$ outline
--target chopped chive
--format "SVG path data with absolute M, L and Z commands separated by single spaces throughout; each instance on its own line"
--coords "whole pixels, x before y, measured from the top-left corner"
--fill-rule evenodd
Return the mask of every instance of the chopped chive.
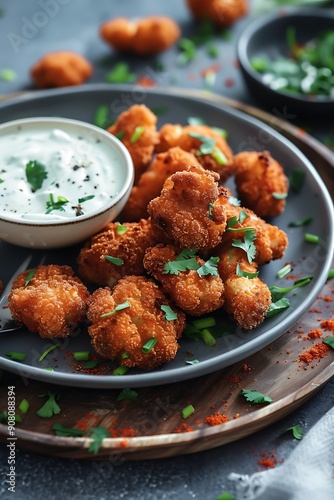
M 219 127 L 212 127 L 213 130 L 224 138 L 226 139 L 228 137 L 228 133 L 227 130 L 223 129 Z
M 195 412 L 195 408 L 191 404 L 182 409 L 181 413 L 183 418 L 185 419 L 187 418 Z
M 314 244 L 319 243 L 320 239 L 320 237 L 316 235 L 308 233 L 305 233 L 304 238 L 306 242 L 312 243 Z
M 124 260 L 120 258 L 115 257 L 107 255 L 104 255 L 104 259 L 113 264 L 117 266 L 120 266 L 124 264 Z
M 9 357 L 11 359 L 17 361 L 22 361 L 26 358 L 27 354 L 22 352 L 14 352 L 10 351 L 12 352 L 6 352 L 5 355 Z
M 126 225 L 122 225 L 120 224 L 116 227 L 116 231 L 119 235 L 123 235 L 127 230 L 128 229 Z
M 155 338 L 150 338 L 142 347 L 142 352 L 146 354 L 147 354 L 153 349 L 157 342 L 157 339 Z
M 334 268 L 330 269 L 330 270 L 328 274 L 328 279 L 330 279 L 334 278 Z
M 34 276 L 36 272 L 36 269 L 30 269 L 28 272 L 26 280 L 24 286 L 27 286 L 30 282 Z
M 192 321 L 192 325 L 196 328 L 200 330 L 202 329 L 211 327 L 216 325 L 216 320 L 213 316 L 209 316 L 211 317 L 202 318 L 195 320 Z
M 17 75 L 15 71 L 11 69 L 5 68 L 0 71 L 0 78 L 1 80 L 9 82 L 15 80 L 17 76 Z
M 284 277 L 291 272 L 292 268 L 290 264 L 287 264 L 277 272 L 277 276 L 278 278 L 282 278 Z
M 186 362 L 185 360 L 186 364 L 192 365 L 200 363 L 199 362 L 199 360 L 195 359 L 191 360 L 186 360 Z
M 97 126 L 101 128 L 106 128 L 108 125 L 108 115 L 109 111 L 107 106 L 101 106 L 97 108 L 94 118 L 93 123 Z
M 170 306 L 166 305 L 161 305 L 160 308 L 165 314 L 165 317 L 166 321 L 172 321 L 177 319 L 178 317 L 177 313 L 172 310 Z
M 125 134 L 125 132 L 123 131 L 119 131 L 119 132 L 115 134 L 115 137 L 119 139 L 120 140 L 122 140 Z
M 107 313 L 102 314 L 101 313 L 100 318 L 104 318 L 105 317 L 111 316 L 122 310 L 126 308 L 131 307 L 131 303 L 129 301 L 125 301 L 125 302 L 120 304 L 116 306 L 114 310 Z
M 88 195 L 88 196 L 81 198 L 78 199 L 78 202 L 79 204 L 84 202 L 87 201 L 91 200 L 91 199 L 95 198 L 95 195 Z
M 216 340 L 215 338 L 208 329 L 203 329 L 200 334 L 202 338 L 206 345 L 210 347 L 215 345 L 216 344 Z
M 40 362 L 53 350 L 60 346 L 60 343 L 58 343 L 56 344 L 52 346 L 51 346 L 42 353 L 38 360 Z
M 129 367 L 125 366 L 120 366 L 114 370 L 112 374 L 116 376 L 121 376 L 125 374 L 126 374 L 129 369 Z
M 131 137 L 130 140 L 131 143 L 136 143 L 145 131 L 145 127 L 143 126 L 137 126 L 134 131 L 134 132 Z
M 287 193 L 281 193 L 273 192 L 272 195 L 274 198 L 278 200 L 285 199 L 287 198 Z
M 76 351 L 78 352 L 73 352 L 73 355 L 76 361 L 88 361 L 89 359 L 89 355 L 90 355 L 89 351 Z
M 129 353 L 125 351 L 124 351 L 121 356 L 121 359 L 125 359 L 129 358 Z
M 210 43 L 207 47 L 207 52 L 210 57 L 217 58 L 219 54 L 219 50 L 218 49 L 215 45 L 211 44 Z
M 300 227 L 306 225 L 312 221 L 312 216 L 308 216 L 301 220 L 297 221 L 293 221 L 288 224 L 289 227 Z
M 212 152 L 212 156 L 216 161 L 219 165 L 226 165 L 228 162 L 228 160 L 226 156 L 221 150 L 221 149 L 216 147 Z
M 25 399 L 23 399 L 19 405 L 18 408 L 23 414 L 27 413 L 28 410 L 30 405 L 29 406 L 29 402 Z
M 44 370 L 50 371 L 54 371 L 55 370 L 51 367 L 43 367 Z

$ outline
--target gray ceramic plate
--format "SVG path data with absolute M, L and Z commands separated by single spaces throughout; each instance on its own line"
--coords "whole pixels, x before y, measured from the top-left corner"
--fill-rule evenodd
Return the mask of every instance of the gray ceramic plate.
M 290 243 L 283 260 L 272 262 L 261 269 L 261 277 L 268 285 L 291 286 L 291 280 L 277 279 L 277 272 L 287 261 L 293 264 L 293 274 L 298 277 L 313 276 L 313 280 L 307 285 L 287 295 L 291 302 L 290 308 L 265 322 L 253 331 L 246 332 L 236 329 L 233 333 L 218 337 L 216 347 L 207 347 L 204 343 L 183 338 L 180 349 L 174 361 L 151 372 L 131 370 L 124 376 L 113 376 L 112 371 L 116 366 L 110 366 L 110 371 L 101 375 L 89 374 L 76 371 L 71 351 L 91 350 L 87 333 L 83 330 L 66 339 L 41 362 L 37 359 L 47 348 L 56 344 L 24 330 L 2 334 L 0 348 L 0 367 L 25 377 L 57 384 L 95 388 L 113 388 L 151 386 L 194 378 L 225 367 L 243 359 L 266 346 L 292 327 L 315 300 L 326 280 L 332 261 L 334 241 L 333 208 L 330 196 L 318 173 L 308 160 L 291 142 L 263 123 L 227 106 L 213 104 L 206 100 L 196 99 L 183 90 L 149 90 L 137 87 L 94 85 L 77 88 L 32 93 L 7 102 L 0 105 L 0 121 L 32 116 L 63 116 L 92 122 L 97 108 L 106 104 L 114 117 L 130 105 L 141 102 L 156 111 L 160 110 L 158 127 L 167 122 L 186 124 L 189 117 L 200 117 L 210 125 L 225 128 L 229 134 L 229 143 L 235 153 L 244 150 L 259 150 L 268 149 L 284 166 L 288 175 L 295 168 L 303 169 L 306 176 L 302 190 L 298 193 L 290 191 L 284 215 L 270 221 L 287 232 Z M 2 242 L 0 246 L 1 279 L 6 282 L 29 252 L 33 255 L 33 264 L 38 264 L 42 251 L 28 251 Z M 74 265 L 80 247 L 73 247 L 62 250 L 47 252 L 46 263 Z M 304 242 L 305 228 L 289 228 L 289 222 L 303 219 L 308 215 L 313 215 L 313 219 L 306 231 L 320 236 L 320 243 L 316 245 Z M 24 363 L 13 362 L 4 354 L 9 351 L 16 351 L 28 353 Z M 192 365 L 186 364 L 186 359 L 199 359 L 199 364 Z M 46 366 L 53 367 L 54 371 L 44 370 Z M 225 320 L 223 313 L 218 315 L 221 321 Z M 233 190 L 233 181 L 229 185 Z

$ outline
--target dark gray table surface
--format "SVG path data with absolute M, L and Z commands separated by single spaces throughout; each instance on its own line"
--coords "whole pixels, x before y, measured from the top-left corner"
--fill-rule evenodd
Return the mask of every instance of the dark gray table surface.
M 127 462 L 114 466 L 93 459 L 84 461 L 60 459 L 21 451 L 17 452 L 16 494 L 8 493 L 5 481 L 8 470 L 8 451 L 4 446 L 0 450 L 0 498 L 55 499 L 65 498 L 84 499 L 145 499 L 185 500 L 194 498 L 213 500 L 224 491 L 235 492 L 235 486 L 227 477 L 231 471 L 249 475 L 259 469 L 258 462 L 262 453 L 274 450 L 279 461 L 287 458 L 294 447 L 298 445 L 298 440 L 280 436 L 283 431 L 298 422 L 307 432 L 333 404 L 334 384 L 333 379 L 299 409 L 275 424 L 246 438 L 218 448 L 192 455 L 158 460 Z M 94 65 L 94 74 L 90 82 L 104 82 L 106 75 L 117 61 L 125 60 L 124 56 L 118 56 L 99 38 L 98 29 L 102 22 L 115 16 L 136 17 L 152 14 L 169 15 L 179 22 L 183 37 L 193 36 L 197 29 L 183 0 L 157 1 L 153 0 L 26 0 L 0 0 L 0 71 L 5 68 L 15 71 L 17 78 L 8 82 L 0 80 L 0 95 L 34 88 L 29 76 L 29 69 L 44 53 L 56 50 L 73 50 L 86 56 Z M 249 16 L 237 22 L 229 31 L 229 37 L 217 38 L 216 45 L 219 50 L 219 59 L 211 59 L 204 47 L 199 50 L 195 60 L 183 67 L 177 64 L 178 49 L 174 47 L 156 58 L 127 58 L 132 70 L 139 76 L 147 76 L 155 79 L 159 86 L 175 86 L 204 89 L 205 83 L 201 71 L 218 62 L 219 68 L 212 91 L 230 98 L 257 105 L 247 91 L 236 62 L 236 46 L 237 38 L 251 18 L 259 14 L 256 2 L 252 2 Z M 320 139 L 326 129 L 326 141 L 331 144 L 333 135 L 333 125 L 311 121 L 302 124 Z M 164 70 L 158 74 L 155 70 L 156 60 L 163 63 Z

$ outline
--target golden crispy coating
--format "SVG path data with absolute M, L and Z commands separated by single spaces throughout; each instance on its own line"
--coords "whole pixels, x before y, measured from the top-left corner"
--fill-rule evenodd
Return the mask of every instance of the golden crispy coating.
M 108 225 L 100 232 L 89 239 L 79 253 L 77 261 L 79 274 L 85 282 L 92 283 L 102 286 L 108 286 L 112 287 L 116 284 L 118 280 L 128 275 L 139 275 L 144 273 L 143 260 L 145 250 L 156 243 L 151 225 L 151 221 L 142 219 L 138 222 L 128 223 L 124 223 L 121 227 L 126 227 L 126 232 L 120 231 L 119 222 L 112 223 Z M 106 259 L 107 256 L 121 260 L 114 263 Z
M 156 152 L 161 152 L 166 151 L 172 147 L 178 146 L 186 151 L 193 153 L 204 168 L 217 172 L 221 177 L 221 182 L 223 182 L 230 176 L 229 161 L 232 157 L 232 151 L 225 138 L 218 132 L 209 126 L 203 125 L 194 125 L 182 126 L 178 124 L 168 124 L 162 126 L 159 132 L 159 142 L 156 147 Z M 212 153 L 205 154 L 201 154 L 200 148 L 204 142 L 200 139 L 192 136 L 188 134 L 197 134 L 202 137 L 215 139 L 214 145 Z
M 133 187 L 129 198 L 122 212 L 121 216 L 124 220 L 133 221 L 148 217 L 147 206 L 150 201 L 159 195 L 163 187 L 165 180 L 171 175 L 178 171 L 184 170 L 191 165 L 200 165 L 194 155 L 185 151 L 178 147 L 174 147 L 163 153 L 158 154 L 148 169 L 141 176 L 136 186 Z
M 79 278 L 75 277 L 72 268 L 68 266 L 45 265 L 36 268 L 35 273 L 29 282 L 25 284 L 31 270 L 27 270 L 20 274 L 14 281 L 8 299 L 9 308 L 14 319 L 24 324 L 30 331 L 38 333 L 43 338 L 62 338 L 68 336 L 79 323 L 84 320 L 89 293 Z
M 93 68 L 90 62 L 85 59 L 82 55 L 73 52 L 63 51 L 47 53 L 31 67 L 31 77 L 38 88 L 49 88 L 79 85 L 85 82 L 92 74 Z
M 178 310 L 175 306 L 171 306 L 168 300 L 153 281 L 142 276 L 128 276 L 118 282 L 112 291 L 107 288 L 97 290 L 91 295 L 87 316 L 91 323 L 88 329 L 93 347 L 100 356 L 111 359 L 116 357 L 121 365 L 129 367 L 138 367 L 146 370 L 150 370 L 164 363 L 171 361 L 175 356 L 179 348 L 177 340 L 181 335 L 186 323 L 184 313 Z M 167 320 L 161 306 L 171 307 L 172 311 L 177 314 L 177 319 Z M 146 353 L 142 351 L 142 346 L 151 339 L 156 339 L 156 343 L 150 352 Z M 127 302 L 131 305 L 109 316 L 101 317 L 101 315 L 115 311 L 116 307 Z
M 268 151 L 259 152 L 253 151 L 251 152 L 241 152 L 234 156 L 232 162 L 234 165 L 233 169 L 236 173 L 235 180 L 238 195 L 244 205 L 253 210 L 258 216 L 263 217 L 277 216 L 281 214 L 285 207 L 285 199 L 278 199 L 274 195 L 287 195 L 288 189 L 288 179 L 284 172 L 283 167 L 272 157 Z
M 135 172 L 135 184 L 145 169 L 151 162 L 155 146 L 160 138 L 156 128 L 157 117 L 144 105 L 133 105 L 126 111 L 122 112 L 114 123 L 108 129 L 109 133 L 120 136 L 121 140 L 128 150 L 133 160 Z
M 151 217 L 153 226 L 161 230 L 164 234 L 166 239 L 183 248 L 207 250 L 218 245 L 226 226 L 226 218 L 224 206 L 220 202 L 219 188 L 217 182 L 219 178 L 218 174 L 204 169 L 198 166 L 191 166 L 185 171 L 175 173 L 166 180 L 160 196 L 152 200 L 148 206 L 148 212 Z
M 187 0 L 188 6 L 194 17 L 199 20 L 211 20 L 215 25 L 224 27 L 232 25 L 236 21 L 247 14 L 248 10 L 248 0 Z
M 116 51 L 133 53 L 143 56 L 157 54 L 167 49 L 175 43 L 179 39 L 181 32 L 177 23 L 172 18 L 161 16 L 150 16 L 150 17 L 134 20 L 130 20 L 126 18 L 116 18 L 108 21 L 101 25 L 100 30 L 100 34 L 103 40 L 110 44 Z
M 147 250 L 144 259 L 144 265 L 148 272 L 162 285 L 162 289 L 171 300 L 186 313 L 195 316 L 199 316 L 203 314 L 212 312 L 222 306 L 224 302 L 224 286 L 220 277 L 209 275 L 200 276 L 196 270 L 191 270 L 181 271 L 177 274 L 170 274 L 165 272 L 165 264 L 176 260 L 180 253 L 180 249 L 171 245 L 159 244 Z M 197 263 L 201 266 L 206 262 L 196 256 Z

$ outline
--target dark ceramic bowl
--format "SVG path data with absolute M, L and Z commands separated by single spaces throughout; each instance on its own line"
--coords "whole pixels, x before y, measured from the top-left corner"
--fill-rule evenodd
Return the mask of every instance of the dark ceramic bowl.
M 269 110 L 294 119 L 300 116 L 329 115 L 334 113 L 334 97 L 310 97 L 300 94 L 291 94 L 270 88 L 268 84 L 263 82 L 263 75 L 253 68 L 251 62 L 254 57 L 266 57 L 273 60 L 280 56 L 288 57 L 289 53 L 287 42 L 287 29 L 294 26 L 297 42 L 303 44 L 319 36 L 323 31 L 334 30 L 334 9 L 298 8 L 290 9 L 280 9 L 259 18 L 249 24 L 239 38 L 237 46 L 237 53 L 243 76 L 253 97 L 262 105 Z

